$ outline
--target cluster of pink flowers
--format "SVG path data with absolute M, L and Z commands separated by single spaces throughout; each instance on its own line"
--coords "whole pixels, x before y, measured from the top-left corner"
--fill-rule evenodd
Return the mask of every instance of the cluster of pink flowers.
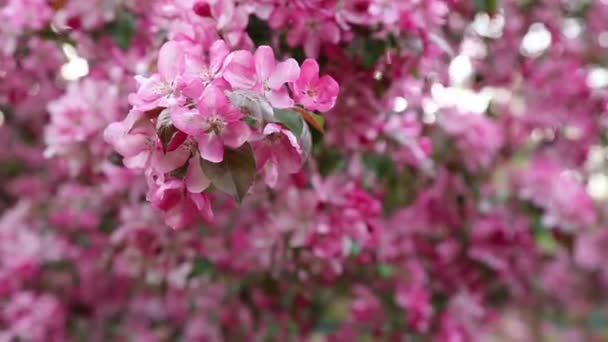
M 0 0 L 0 187 L 0 341 L 304 341 L 407 340 L 452 341 L 518 340 L 599 341 L 607 338 L 608 267 L 604 266 L 608 229 L 608 69 L 602 61 L 608 56 L 608 5 L 605 1 L 315 0 Z
M 300 111 L 312 117 L 311 111 L 325 112 L 334 107 L 339 90 L 337 82 L 328 75 L 319 77 L 319 67 L 316 61 L 311 59 L 304 61 L 301 68 L 293 58 L 277 63 L 273 50 L 268 46 L 259 46 L 253 55 L 249 50 L 230 51 L 225 41 L 219 39 L 206 48 L 186 38 L 167 42 L 160 49 L 157 68 L 158 72 L 146 78 L 138 76 L 139 88 L 129 99 L 133 106 L 125 120 L 109 124 L 103 136 L 123 158 L 124 166 L 145 175 L 149 187 L 148 198 L 153 205 L 167 214 L 166 223 L 175 229 L 184 228 L 200 216 L 211 222 L 213 215 L 209 198 L 204 192 L 212 185 L 240 201 L 248 192 L 257 173 L 261 174 L 267 185 L 275 188 L 279 177 L 299 172 L 305 158 L 306 146 L 310 147 L 310 132 L 304 129 Z M 302 126 L 296 133 L 289 130 L 288 125 L 294 121 Z

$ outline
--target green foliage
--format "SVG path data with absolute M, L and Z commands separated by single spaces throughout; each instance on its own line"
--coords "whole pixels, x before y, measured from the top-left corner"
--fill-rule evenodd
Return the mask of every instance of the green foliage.
M 106 32 L 119 47 L 124 50 L 128 50 L 130 46 L 131 42 L 136 31 L 136 19 L 131 13 L 127 12 L 119 12 L 116 17 L 115 20 L 108 24 L 105 29 Z
M 255 180 L 256 170 L 256 165 L 252 149 L 250 145 L 247 143 L 236 149 L 226 149 L 224 152 L 224 158 L 222 162 L 218 163 L 214 163 L 201 159 L 201 166 L 204 172 L 216 188 L 230 195 L 240 203 Z
M 213 264 L 207 259 L 197 256 L 193 261 L 192 269 L 190 274 L 189 277 L 191 278 L 195 278 L 195 277 L 213 272 L 214 268 Z
M 478 13 L 488 13 L 489 15 L 493 15 L 497 13 L 498 13 L 499 7 L 499 0 L 475 0 L 475 7 Z

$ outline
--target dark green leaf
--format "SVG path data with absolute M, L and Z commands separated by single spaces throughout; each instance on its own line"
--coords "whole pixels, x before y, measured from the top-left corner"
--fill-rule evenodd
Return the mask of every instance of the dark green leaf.
M 304 126 L 303 121 L 299 114 L 295 111 L 286 109 L 275 109 L 274 111 L 275 119 L 284 125 L 292 131 L 296 136 L 300 136 L 302 132 L 303 126 Z
M 487 13 L 491 15 L 493 15 L 497 13 L 499 8 L 499 0 L 475 0 L 475 5 L 477 12 Z
M 126 50 L 129 48 L 131 42 L 134 35 L 136 31 L 136 24 L 135 17 L 130 13 L 126 12 L 122 12 L 117 15 L 114 21 L 108 24 L 106 28 L 108 33 L 112 39 L 121 49 Z
M 225 149 L 223 161 L 219 163 L 214 163 L 201 159 L 201 166 L 205 174 L 216 188 L 232 196 L 240 203 L 255 180 L 256 168 L 252 147 L 247 143 L 236 149 Z
M 293 132 L 298 139 L 301 146 L 306 155 L 310 155 L 312 147 L 312 138 L 310 130 L 308 126 L 305 122 L 301 115 L 297 111 L 286 109 L 274 109 L 275 119 L 280 123 L 286 126 L 289 130 Z
M 369 39 L 365 41 L 362 57 L 363 66 L 368 69 L 371 69 L 385 52 L 386 52 L 387 48 L 387 42 L 380 40 Z
M 383 278 L 390 278 L 393 274 L 393 269 L 391 265 L 382 263 L 384 264 L 382 264 L 379 265 L 377 270 L 380 277 Z
M 207 274 L 213 271 L 213 264 L 207 259 L 202 258 L 200 257 L 196 257 L 193 262 L 191 273 L 190 273 L 189 277 L 192 278 L 196 277 L 200 275 Z

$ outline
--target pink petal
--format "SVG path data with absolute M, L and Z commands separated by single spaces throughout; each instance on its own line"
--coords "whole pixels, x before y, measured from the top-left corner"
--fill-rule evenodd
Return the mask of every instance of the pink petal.
M 227 64 L 223 74 L 224 79 L 234 88 L 239 89 L 250 89 L 254 87 L 257 81 L 255 71 L 255 67 L 253 63 L 253 57 L 249 51 L 236 51 L 229 55 L 226 62 Z
M 112 123 L 106 127 L 103 133 L 104 141 L 105 141 L 109 144 L 113 145 L 116 141 L 118 139 L 125 135 L 127 132 L 127 128 L 123 122 L 114 122 Z
M 178 42 L 174 41 L 169 41 L 162 46 L 159 52 L 158 61 L 157 67 L 159 72 L 163 79 L 170 82 L 174 80 L 176 76 L 180 74 L 183 68 L 183 59 L 183 48 Z
M 263 171 L 263 175 L 264 181 L 269 187 L 273 188 L 276 186 L 278 178 L 278 170 L 276 162 L 271 159 L 266 162 Z
M 159 185 L 155 185 L 155 188 L 152 188 L 148 194 L 148 200 L 156 207 L 162 210 L 167 210 L 174 207 L 179 204 L 180 204 L 182 196 L 182 182 L 178 180 L 172 180 Z
M 173 151 L 180 147 L 186 140 L 189 136 L 187 134 L 181 131 L 178 131 L 174 133 L 169 142 L 167 145 L 167 151 Z
M 321 24 L 321 32 L 323 33 L 322 38 L 326 41 L 331 42 L 329 43 L 335 44 L 339 43 L 340 39 L 340 30 L 339 28 L 334 22 L 330 21 L 325 21 L 325 22 Z
M 171 112 L 171 119 L 175 127 L 181 131 L 190 135 L 194 136 L 198 136 L 203 134 L 208 128 L 203 116 L 197 111 L 182 109 L 176 109 Z
M 263 134 L 266 135 L 270 135 L 274 133 L 278 133 L 283 131 L 283 130 L 282 126 L 276 123 L 269 123 L 264 127 L 263 132 Z
M 195 206 L 190 200 L 186 198 L 182 198 L 180 202 L 176 205 L 166 212 L 165 221 L 166 224 L 173 229 L 177 230 L 185 228 L 194 221 L 197 215 L 197 211 Z
M 209 85 L 204 91 L 198 104 L 199 111 L 205 116 L 209 116 L 213 114 L 227 110 L 229 106 L 228 100 L 221 89 L 213 85 Z
M 296 82 L 297 83 L 302 86 L 308 85 L 312 83 L 316 83 L 318 79 L 319 71 L 319 66 L 315 59 L 307 58 L 302 64 L 300 72 L 300 76 Z
M 321 40 L 319 36 L 313 35 L 308 35 L 307 38 L 304 43 L 304 51 L 306 56 L 311 58 L 315 58 L 316 59 L 318 57 L 321 45 Z
M 214 163 L 218 163 L 223 161 L 223 156 L 224 148 L 222 140 L 218 136 L 214 134 L 204 134 L 198 141 L 199 152 L 200 152 L 202 158 L 209 161 Z
M 300 19 L 300 21 L 296 23 L 295 24 L 293 28 L 287 33 L 286 38 L 287 44 L 291 47 L 295 47 L 301 44 L 305 39 L 306 32 L 306 28 L 303 22 L 301 21 L 304 19 Z
M 275 66 L 275 58 L 274 53 L 271 47 L 267 46 L 260 46 L 256 51 L 254 55 L 255 66 L 259 81 L 266 81 L 270 76 Z
M 135 155 L 146 149 L 146 145 L 149 138 L 146 136 L 139 134 L 127 134 L 118 139 L 114 140 L 113 145 L 114 149 L 120 154 L 124 157 L 130 157 Z
M 281 88 L 281 89 L 269 91 L 266 92 L 265 96 L 269 101 L 273 107 L 278 108 L 288 108 L 293 106 L 294 102 L 289 95 L 286 88 Z
M 317 84 L 317 90 L 319 94 L 319 97 L 316 110 L 321 112 L 325 112 L 329 110 L 334 107 L 339 91 L 339 84 L 331 77 L 327 75 L 324 75 Z
M 190 152 L 185 149 L 179 148 L 171 152 L 164 153 L 160 150 L 154 151 L 152 155 L 152 167 L 158 172 L 162 174 L 172 171 L 184 165 L 190 156 Z
M 275 89 L 281 87 L 284 83 L 291 82 L 295 82 L 298 78 L 300 74 L 300 69 L 298 64 L 295 59 L 291 58 L 287 60 L 278 64 L 268 79 L 267 83 L 270 88 Z
M 197 155 L 190 159 L 190 160 L 185 179 L 185 184 L 188 191 L 192 193 L 199 193 L 205 190 L 210 185 L 210 181 L 203 172 L 200 163 L 200 159 Z
M 123 163 L 127 168 L 139 171 L 141 171 L 147 167 L 148 161 L 150 157 L 150 153 L 147 149 L 133 156 L 129 157 L 123 159 Z
M 208 196 L 202 193 L 194 193 L 188 195 L 197 209 L 199 214 L 204 219 L 210 222 L 212 221 L 214 216 L 213 213 L 210 200 L 209 200 Z
M 248 125 L 241 121 L 237 121 L 228 124 L 222 134 L 222 139 L 225 145 L 233 148 L 237 148 L 247 141 L 250 135 L 251 131 Z
M 262 141 L 252 143 L 252 146 L 255 157 L 257 167 L 259 168 L 263 167 L 266 162 L 271 158 L 272 154 L 271 146 L 266 141 L 262 140 Z
M 229 52 L 229 48 L 223 40 L 216 40 L 210 48 L 209 55 L 210 58 L 209 63 L 209 68 L 212 73 L 216 74 L 220 71 Z
M 276 150 L 276 157 L 281 167 L 281 170 L 289 174 L 298 172 L 301 168 L 302 164 L 302 156 L 298 145 L 298 148 L 294 148 L 294 147 L 287 137 L 284 137 Z

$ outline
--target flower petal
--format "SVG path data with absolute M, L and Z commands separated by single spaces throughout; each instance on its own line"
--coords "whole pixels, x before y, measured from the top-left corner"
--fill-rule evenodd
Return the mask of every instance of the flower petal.
M 267 91 L 265 96 L 272 105 L 274 107 L 279 109 L 292 107 L 294 104 L 294 102 L 289 95 L 286 88 L 282 88 L 282 89 Z
M 268 79 L 267 83 L 269 87 L 273 89 L 277 89 L 285 83 L 290 82 L 295 82 L 298 78 L 300 74 L 300 69 L 298 64 L 295 59 L 291 58 L 278 64 Z
M 205 190 L 211 183 L 210 181 L 203 172 L 200 163 L 200 159 L 198 155 L 197 155 L 190 159 L 190 160 L 185 179 L 185 184 L 188 191 L 192 193 L 199 193 Z
M 198 141 L 198 147 L 202 158 L 209 161 L 214 163 L 218 163 L 223 161 L 224 148 L 222 140 L 217 135 L 213 134 L 204 134 Z
M 228 124 L 222 134 L 222 139 L 225 145 L 233 148 L 237 148 L 247 141 L 251 133 L 249 126 L 245 123 L 241 121 L 237 121 Z
M 199 136 L 203 134 L 208 128 L 207 124 L 204 119 L 204 118 L 198 111 L 182 109 L 176 109 L 171 111 L 171 119 L 174 126 L 181 131 L 190 135 L 195 136 Z
M 275 58 L 274 53 L 271 47 L 267 46 L 260 46 L 256 51 L 254 55 L 255 64 L 258 80 L 262 82 L 267 80 L 270 76 L 274 69 L 275 65 Z

